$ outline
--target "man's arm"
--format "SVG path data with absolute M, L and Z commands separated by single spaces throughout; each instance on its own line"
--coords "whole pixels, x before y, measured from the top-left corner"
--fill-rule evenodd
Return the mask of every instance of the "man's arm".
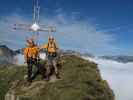
M 47 44 L 45 44 L 39 47 L 42 49 L 47 49 L 48 45 Z

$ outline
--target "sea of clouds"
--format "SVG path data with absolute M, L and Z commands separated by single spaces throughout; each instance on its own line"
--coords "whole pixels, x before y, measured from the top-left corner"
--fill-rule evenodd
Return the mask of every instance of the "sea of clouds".
M 116 100 L 133 100 L 133 94 L 132 96 L 133 90 L 133 86 L 132 88 L 133 82 L 133 62 L 131 63 L 122 63 L 115 61 L 102 59 L 100 58 L 95 57 L 97 58 L 87 58 L 83 57 L 86 59 L 97 63 L 100 69 L 102 77 L 103 77 L 103 79 L 107 80 L 110 86 L 113 90 L 115 94 L 116 98 Z

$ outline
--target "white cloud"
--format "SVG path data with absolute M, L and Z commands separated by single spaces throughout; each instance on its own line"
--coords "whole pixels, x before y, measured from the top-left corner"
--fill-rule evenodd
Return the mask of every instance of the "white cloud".
M 91 59 L 93 58 L 85 58 L 88 59 L 97 63 L 101 71 L 102 77 L 107 80 L 114 92 L 116 97 L 116 100 L 133 100 L 133 94 L 132 96 L 133 91 L 132 87 L 133 81 L 133 67 L 132 69 L 133 63 L 121 63 L 114 61 L 109 60 L 105 60 L 97 58 Z
M 68 49 L 75 49 L 81 51 L 87 51 L 93 53 L 100 53 L 107 52 L 112 48 L 114 48 L 115 47 L 111 45 L 114 40 L 115 39 L 113 35 L 111 34 L 100 31 L 99 33 L 96 29 L 96 25 L 87 20 L 78 20 L 76 19 L 77 14 L 76 12 L 76 16 L 74 12 L 71 16 L 68 16 L 60 10 L 58 10 L 56 15 L 53 17 L 48 18 L 44 17 L 41 18 L 41 24 L 45 24 L 54 25 L 57 27 L 57 32 L 55 33 L 53 33 L 60 43 L 61 47 Z M 5 17 L 0 20 L 0 41 L 5 41 L 9 42 L 9 40 L 11 44 L 6 43 L 8 46 L 13 47 L 19 48 L 24 46 L 26 37 L 31 35 L 31 33 L 30 32 L 22 31 L 13 31 L 12 28 L 14 23 L 29 23 L 30 21 L 26 19 L 26 18 L 16 14 L 13 14 L 13 15 Z M 44 33 L 40 33 L 39 41 L 44 42 L 46 42 L 47 38 L 46 40 L 48 34 L 46 32 Z M 60 34 L 61 33 L 63 34 Z
M 79 50 L 80 47 L 80 51 L 86 51 L 95 53 L 99 53 L 109 51 L 110 53 L 110 49 L 115 48 L 113 43 L 113 46 L 112 43 L 113 41 L 114 43 L 115 39 L 114 35 L 100 31 L 100 32 L 96 30 L 96 26 L 92 23 L 89 22 L 91 21 L 85 20 L 76 20 L 76 18 L 73 18 L 74 14 L 74 12 L 70 18 L 70 16 L 68 17 L 63 13 L 58 11 L 57 15 L 55 16 L 51 19 L 47 19 L 51 24 L 57 26 L 58 33 L 56 35 L 59 40 L 63 45 L 64 43 L 66 48 L 70 48 L 72 47 Z M 64 33 L 63 35 L 59 34 L 59 33 Z M 47 22 L 46 20 L 43 22 Z M 65 40 L 65 43 L 64 42 Z

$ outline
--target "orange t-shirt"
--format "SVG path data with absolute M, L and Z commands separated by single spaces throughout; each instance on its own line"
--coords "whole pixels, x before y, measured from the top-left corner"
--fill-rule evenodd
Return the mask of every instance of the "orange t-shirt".
M 39 49 L 36 47 L 28 47 L 24 49 L 24 53 L 25 59 L 26 60 L 29 58 L 37 58 L 39 54 Z

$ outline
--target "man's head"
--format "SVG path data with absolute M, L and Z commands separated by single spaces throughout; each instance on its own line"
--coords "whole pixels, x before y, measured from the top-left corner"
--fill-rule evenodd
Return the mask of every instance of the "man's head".
M 35 45 L 33 40 L 31 39 L 27 39 L 26 42 L 28 47 L 33 47 Z
M 54 37 L 53 36 L 49 36 L 49 41 L 50 43 L 54 42 Z

